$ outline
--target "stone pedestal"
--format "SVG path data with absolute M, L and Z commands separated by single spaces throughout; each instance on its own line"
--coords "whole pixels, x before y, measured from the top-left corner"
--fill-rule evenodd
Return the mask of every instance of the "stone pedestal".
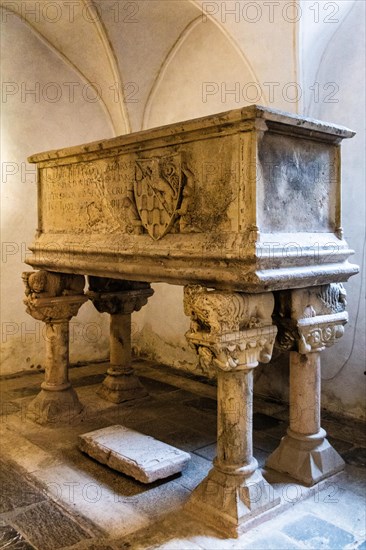
M 344 466 L 344 461 L 326 439 L 326 431 L 321 428 L 320 419 L 321 395 L 321 373 L 320 352 L 334 343 L 343 333 L 343 326 L 347 321 L 347 314 L 345 310 L 344 288 L 340 285 L 328 285 L 312 289 L 286 292 L 280 297 L 279 338 L 279 346 L 299 350 L 290 352 L 290 425 L 278 448 L 271 454 L 266 463 L 268 467 L 287 474 L 307 485 L 312 485 L 342 470 Z M 285 318 L 289 312 L 290 318 Z
M 84 277 L 75 275 L 67 275 L 50 273 L 45 271 L 31 273 L 23 273 L 23 279 L 26 285 L 26 298 L 24 302 L 27 307 L 27 312 L 33 317 L 46 323 L 45 339 L 46 343 L 45 374 L 45 379 L 41 386 L 41 391 L 29 405 L 27 413 L 32 419 L 41 424 L 72 422 L 82 411 L 83 407 L 69 381 L 68 377 L 69 355 L 69 320 L 76 315 L 80 307 L 87 299 L 83 293 Z
M 153 291 L 148 283 L 142 283 L 89 277 L 89 284 L 90 289 L 87 294 L 98 311 L 110 313 L 110 366 L 107 371 L 107 375 L 97 393 L 105 399 L 114 403 L 120 403 L 146 397 L 148 393 L 135 374 L 131 365 L 132 360 L 131 353 L 131 312 L 140 310 L 142 306 L 146 304 Z
M 187 334 L 188 341 L 195 347 L 201 362 L 201 369 L 217 369 L 218 393 L 218 416 L 217 453 L 213 468 L 205 479 L 193 492 L 187 504 L 186 508 L 204 521 L 230 536 L 238 536 L 246 523 L 280 503 L 280 499 L 275 497 L 272 488 L 263 477 L 253 456 L 252 433 L 253 379 L 253 369 L 258 365 L 258 361 L 269 362 L 277 329 L 271 325 L 271 315 L 273 307 L 273 298 L 272 294 L 254 296 L 228 292 L 208 291 L 199 287 L 185 287 L 185 312 L 192 317 L 191 329 Z

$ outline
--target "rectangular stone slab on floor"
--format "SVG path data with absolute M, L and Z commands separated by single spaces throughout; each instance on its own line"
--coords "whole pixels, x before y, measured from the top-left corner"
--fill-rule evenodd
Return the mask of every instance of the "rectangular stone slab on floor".
M 111 468 L 130 476 L 143 483 L 151 483 L 158 479 L 162 479 L 181 472 L 191 458 L 188 453 L 143 434 L 120 425 L 114 425 L 101 429 L 79 435 L 79 448 L 88 455 Z

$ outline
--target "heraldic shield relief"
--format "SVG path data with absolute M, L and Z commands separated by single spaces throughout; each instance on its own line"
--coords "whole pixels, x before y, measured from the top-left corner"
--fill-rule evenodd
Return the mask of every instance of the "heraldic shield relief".
M 184 179 L 182 168 L 181 153 L 176 153 L 168 156 L 157 158 L 142 159 L 136 160 L 135 167 L 135 173 L 134 192 L 137 209 L 143 225 L 153 239 L 157 240 L 163 237 L 171 228 L 176 218 L 182 193 Z

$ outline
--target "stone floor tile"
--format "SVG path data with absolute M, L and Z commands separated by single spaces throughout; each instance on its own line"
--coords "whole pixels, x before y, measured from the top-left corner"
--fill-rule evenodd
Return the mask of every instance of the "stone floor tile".
M 2 423 L 6 422 L 6 418 L 7 416 L 16 412 L 19 411 L 20 407 L 19 403 L 13 402 L 2 394 L 1 396 L 0 409 L 1 423 Z
M 51 502 L 50 495 L 67 510 L 66 517 L 72 512 L 72 520 L 92 538 L 82 537 L 68 546 L 68 550 L 121 550 L 174 549 L 237 550 L 262 548 L 323 548 L 312 544 L 311 533 L 305 542 L 293 539 L 293 546 L 288 546 L 289 536 L 283 529 L 308 515 L 352 537 L 350 548 L 365 550 L 365 522 L 366 468 L 360 467 L 364 462 L 363 450 L 357 452 L 356 446 L 360 448 L 360 423 L 334 420 L 333 415 L 323 415 L 330 442 L 355 465 L 347 464 L 344 472 L 322 490 L 312 489 L 308 498 L 302 501 L 297 497 L 303 488 L 298 484 L 279 479 L 282 498 L 286 497 L 288 509 L 265 523 L 253 528 L 237 539 L 224 539 L 183 511 L 182 507 L 194 486 L 204 478 L 216 453 L 216 413 L 216 386 L 205 383 L 197 377 L 140 361 L 137 365 L 136 373 L 141 373 L 153 390 L 151 396 L 137 402 L 115 405 L 98 397 L 96 391 L 108 367 L 108 363 L 80 366 L 70 369 L 70 375 L 81 400 L 86 406 L 84 416 L 74 425 L 45 428 L 27 420 L 25 411 L 34 394 L 38 393 L 43 374 L 5 380 L 6 403 L 15 404 L 0 417 L 0 435 L 6 443 L 1 450 L 10 456 L 48 488 L 47 500 Z M 146 486 L 115 472 L 82 454 L 76 447 L 77 434 L 116 423 L 132 427 L 143 425 L 146 433 L 192 453 L 190 467 L 183 474 Z M 261 466 L 266 456 L 278 443 L 288 426 L 288 407 L 265 399 L 254 399 L 255 422 L 254 453 Z M 12 525 L 11 518 L 24 512 L 29 512 L 47 503 L 43 500 L 26 508 L 9 510 L 0 519 L 0 526 Z M 36 550 L 56 550 L 57 546 L 41 546 Z M 13 525 L 25 535 L 20 525 Z
M 116 546 L 114 546 L 113 541 L 111 542 L 105 539 L 92 539 L 92 541 L 85 540 L 78 544 L 66 547 L 61 550 L 116 550 Z
M 27 542 L 21 534 L 9 525 L 5 525 L 0 527 L 0 548 L 6 550 L 35 550 L 33 546 Z
M 217 444 L 215 443 L 214 443 L 207 446 L 202 447 L 195 450 L 194 453 L 212 462 L 216 455 Z
M 366 550 L 366 540 L 364 540 L 361 544 L 357 546 L 357 550 Z
M 192 428 L 193 430 L 198 429 L 202 432 L 202 431 L 213 441 L 215 441 L 217 437 L 217 419 L 215 415 L 187 407 L 184 405 L 175 406 L 175 411 L 169 415 L 169 421 L 170 421 L 184 428 Z
M 253 429 L 257 431 L 263 431 L 272 430 L 279 427 L 286 429 L 285 423 L 278 419 L 268 415 L 257 412 L 253 414 Z
M 253 431 L 253 444 L 256 448 L 266 452 L 270 453 L 276 449 L 280 443 L 280 439 L 272 437 L 266 432 L 260 431 Z
M 245 539 L 244 536 L 240 547 L 244 550 L 294 550 L 303 548 L 303 545 L 296 542 L 294 540 L 279 532 L 275 532 L 270 534 L 270 536 L 264 537 L 259 537 L 255 539 L 250 541 L 249 543 L 245 543 Z M 314 550 L 318 550 L 318 547 L 314 547 Z
M 176 404 L 150 396 L 138 402 L 133 402 L 120 405 L 103 413 L 106 418 L 110 419 L 111 424 L 120 424 L 132 428 L 138 424 L 154 420 L 155 421 L 165 418 L 169 419 L 171 416 L 176 414 L 177 408 Z
M 347 486 L 342 480 L 342 476 L 337 476 L 335 481 L 325 482 L 323 490 L 318 491 L 314 488 L 311 497 L 306 500 L 297 503 L 296 509 L 299 514 L 314 514 L 325 521 L 330 520 L 337 525 L 340 529 L 353 534 L 356 540 L 363 540 L 366 536 L 366 518 L 365 495 L 361 496 L 357 495 L 349 490 Z
M 288 405 L 272 400 L 269 398 L 267 399 L 259 397 L 255 397 L 253 404 L 253 413 L 261 413 L 266 415 L 278 417 L 277 415 L 282 412 L 286 413 L 282 420 L 288 420 Z
M 181 475 L 177 477 L 175 481 L 191 492 L 206 476 L 212 467 L 212 462 L 201 457 L 194 453 L 191 453 L 191 459 L 186 467 L 183 471 Z
M 166 383 L 171 385 L 194 393 L 200 396 L 216 399 L 217 390 L 215 385 L 210 384 L 206 378 L 204 382 L 199 380 L 200 377 L 190 375 L 184 371 L 180 371 L 169 367 L 163 367 L 154 365 L 154 368 L 141 366 L 141 362 L 134 363 L 134 368 L 136 365 L 136 372 L 138 376 L 144 375 L 152 379 Z
M 118 485 L 118 480 L 124 475 L 114 473 L 110 476 L 110 469 L 93 461 L 95 467 L 91 472 L 86 471 L 87 463 L 84 471 L 64 465 L 41 470 L 33 474 L 45 487 L 50 497 L 68 509 L 87 518 L 98 535 L 107 534 L 112 537 L 118 537 L 148 526 L 148 517 L 135 508 L 136 498 L 136 492 L 130 493 L 121 492 L 126 485 Z M 131 483 L 128 479 L 127 490 L 131 487 Z M 146 489 L 144 484 L 138 484 Z M 104 469 L 108 471 L 105 476 Z
M 106 373 L 96 373 L 92 374 L 87 374 L 83 376 L 75 378 L 72 382 L 73 387 L 76 388 L 83 386 L 100 385 L 103 381 L 106 375 Z
M 38 394 L 40 390 L 40 386 L 39 384 L 33 385 L 32 383 L 32 385 L 15 388 L 7 391 L 7 395 L 10 401 L 11 400 L 15 400 L 26 397 L 34 396 Z
M 128 503 L 133 504 L 134 510 L 147 516 L 155 522 L 158 517 L 163 516 L 169 513 L 178 513 L 187 500 L 190 494 L 190 491 L 177 482 L 176 476 L 175 479 L 169 478 L 163 482 L 159 483 L 155 487 L 148 490 L 135 497 L 130 498 Z
M 347 464 L 346 465 L 344 471 L 340 474 L 340 478 L 343 483 L 343 485 L 347 490 L 352 492 L 364 498 L 366 497 L 366 468 L 360 468 Z
M 178 448 L 182 450 L 190 452 L 196 449 L 212 443 L 215 439 L 215 436 L 207 433 L 191 429 L 191 428 L 180 426 L 165 418 L 158 422 L 151 421 L 135 425 L 133 428 L 139 431 Z
M 206 397 L 202 397 L 192 396 L 192 398 L 184 399 L 183 403 L 185 407 L 193 408 L 193 409 L 214 415 L 216 419 L 217 411 L 217 401 L 213 399 Z
M 354 448 L 343 453 L 342 452 L 342 456 L 347 464 L 348 464 L 359 467 L 366 467 L 366 448 L 364 447 L 356 447 Z
M 269 453 L 262 450 L 254 447 L 253 450 L 253 455 L 256 460 L 257 460 L 259 468 L 263 468 L 265 464 L 265 462 L 269 455 Z
M 178 388 L 176 386 L 159 381 L 146 377 L 142 375 L 139 375 L 139 379 L 144 386 L 147 390 L 150 395 L 157 395 L 169 393 L 178 391 Z
M 78 378 L 83 378 L 90 375 L 97 374 L 103 374 L 105 375 L 110 365 L 108 360 L 95 363 L 75 364 L 71 364 L 69 370 L 69 377 L 73 385 Z
M 17 465 L 22 467 L 26 472 L 31 473 L 36 470 L 56 465 L 59 461 L 53 449 L 50 449 L 51 453 L 32 443 L 18 434 L 10 430 L 5 429 L 0 431 L 1 443 L 1 450 L 4 457 L 13 460 Z
M 90 418 L 96 417 L 100 414 L 104 414 L 104 413 L 114 409 L 117 405 L 106 400 L 101 398 L 97 393 L 100 383 L 95 385 L 87 386 L 81 386 L 77 388 L 77 392 L 79 399 L 85 408 L 86 415 Z
M 345 420 L 341 422 L 334 419 L 322 419 L 322 426 L 326 431 L 330 437 L 333 437 L 341 440 L 346 441 L 355 445 L 366 447 L 366 433 L 364 423 L 359 422 L 355 421 L 349 421 Z
M 36 488 L 23 477 L 14 471 L 13 466 L 9 463 L 1 461 L 0 464 L 0 484 L 1 490 L 0 509 L 0 513 L 10 512 L 18 508 L 41 502 L 45 498 L 41 491 Z
M 335 448 L 338 453 L 343 455 L 343 453 L 347 451 L 353 447 L 353 444 L 346 441 L 328 436 L 327 437 L 327 438 L 330 444 Z
M 82 527 L 67 515 L 57 506 L 52 501 L 47 502 L 43 502 L 18 513 L 12 520 L 14 524 L 26 537 L 34 546 L 43 550 L 53 550 L 74 544 L 91 536 Z
M 191 544 L 191 548 L 198 548 L 214 550 L 228 548 L 227 541 L 220 537 L 210 528 L 202 524 L 201 520 L 196 521 L 188 514 L 181 510 L 179 515 L 173 512 L 159 518 L 153 523 L 151 523 L 148 527 L 126 537 L 121 538 L 118 542 L 116 546 L 119 550 L 148 550 L 160 548 L 164 544 L 172 543 L 179 539 L 181 546 L 181 550 L 189 549 Z
M 21 388 L 29 387 L 40 388 L 40 385 L 44 379 L 44 372 L 39 372 L 35 373 L 31 373 L 13 377 L 11 378 L 2 378 L 1 383 L 2 391 L 8 392 L 14 390 Z
M 143 484 L 104 465 L 81 452 L 77 447 L 71 447 L 62 450 L 61 454 L 62 464 L 68 468 L 68 475 L 72 469 L 78 476 L 79 472 L 83 483 L 86 482 L 85 476 L 91 480 L 97 480 L 100 485 L 106 487 L 115 494 L 114 499 L 121 502 L 124 501 L 128 504 L 128 497 L 137 495 L 149 489 L 150 485 Z
M 202 550 L 202 547 L 196 544 L 191 541 L 187 541 L 186 539 L 174 539 L 167 542 L 152 546 L 147 547 L 147 550 Z
M 340 550 L 355 542 L 354 536 L 350 533 L 340 528 L 336 525 L 313 515 L 309 514 L 287 525 L 283 528 L 283 532 L 292 538 L 304 544 L 308 548 L 320 550 L 321 549 Z

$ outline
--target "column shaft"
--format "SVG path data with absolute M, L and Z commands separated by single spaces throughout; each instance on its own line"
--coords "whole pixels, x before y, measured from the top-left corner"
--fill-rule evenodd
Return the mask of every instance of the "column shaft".
M 320 428 L 320 382 L 321 378 L 320 365 L 320 354 L 315 352 L 304 355 L 297 352 L 290 352 L 290 429 L 294 432 L 301 434 L 315 434 L 319 432 Z
M 69 338 L 69 323 L 66 319 L 62 321 L 46 324 L 46 351 L 45 374 L 45 380 L 42 384 L 43 389 L 56 391 L 65 389 L 71 386 L 68 377 Z
M 118 313 L 110 315 L 110 361 L 111 369 L 115 371 L 119 371 L 131 368 L 131 314 L 123 314 Z
M 218 388 L 217 392 L 218 404 L 218 433 L 216 466 L 222 469 L 236 469 L 251 463 L 253 457 L 252 434 L 252 416 L 253 370 L 234 372 L 218 372 Z

